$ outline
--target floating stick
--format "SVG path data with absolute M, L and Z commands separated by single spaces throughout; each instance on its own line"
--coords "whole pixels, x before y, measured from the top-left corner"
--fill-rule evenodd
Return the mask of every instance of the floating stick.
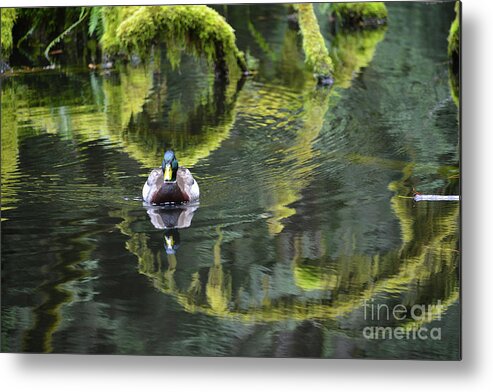
M 416 194 L 413 199 L 417 202 L 418 201 L 458 201 L 460 200 L 460 196 L 456 195 L 430 195 Z

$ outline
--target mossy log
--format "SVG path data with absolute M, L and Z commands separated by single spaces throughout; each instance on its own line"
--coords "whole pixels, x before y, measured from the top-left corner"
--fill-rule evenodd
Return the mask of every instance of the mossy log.
M 215 65 L 216 73 L 222 75 L 227 75 L 232 68 L 237 67 L 244 73 L 248 71 L 243 53 L 236 47 L 234 30 L 221 15 L 209 7 L 200 5 L 201 6 L 156 6 L 124 7 L 119 11 L 108 9 L 104 13 L 105 32 L 102 39 L 103 49 L 113 54 L 119 51 L 134 52 L 141 55 L 147 55 L 153 44 L 166 43 L 167 55 L 173 67 L 179 66 L 182 49 L 194 55 L 203 56 L 210 63 Z
M 3 58 L 9 55 L 11 51 L 13 46 L 12 31 L 16 18 L 16 12 L 15 8 L 3 8 L 0 10 L 1 28 L 1 54 L 2 58 Z
M 357 3 L 335 3 L 331 5 L 331 14 L 343 28 L 362 28 L 375 27 L 386 24 L 388 13 L 386 6 L 383 2 L 359 2 Z
M 319 83 L 323 85 L 333 85 L 333 77 L 334 67 L 323 37 L 321 33 L 317 19 L 313 9 L 313 5 L 308 3 L 298 4 L 294 6 L 298 13 L 299 26 L 303 37 L 303 49 L 305 53 L 305 62 L 313 71 Z

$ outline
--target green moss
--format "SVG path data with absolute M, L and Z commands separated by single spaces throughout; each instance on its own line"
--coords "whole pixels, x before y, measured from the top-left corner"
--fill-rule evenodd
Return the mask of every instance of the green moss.
M 457 107 L 459 107 L 460 99 L 459 100 L 460 86 L 459 77 L 455 75 L 451 72 L 449 72 L 449 86 L 451 94 L 452 99 Z
M 449 83 L 451 94 L 455 104 L 459 106 L 459 98 L 460 82 L 459 78 L 460 66 L 460 3 L 456 1 L 455 8 L 456 16 L 451 25 L 448 38 L 449 73 Z
M 460 10 L 459 8 L 461 3 L 457 2 L 455 6 L 455 10 L 456 14 L 455 18 L 450 28 L 448 39 L 448 54 L 450 57 L 459 54 L 460 44 L 460 25 L 459 18 Z
M 299 25 L 303 38 L 303 49 L 305 53 L 305 60 L 307 64 L 313 71 L 316 77 L 320 80 L 324 78 L 331 78 L 334 70 L 333 64 L 321 33 L 317 19 L 313 9 L 313 5 L 308 3 L 294 5 L 298 12 Z
M 336 17 L 337 21 L 344 27 L 358 27 L 377 26 L 385 23 L 388 15 L 387 8 L 383 2 L 359 2 L 357 3 L 335 3 L 331 5 L 332 14 Z
M 108 7 L 101 7 L 102 11 L 103 33 L 100 41 L 103 51 L 111 55 L 114 55 L 121 51 L 121 44 L 117 36 L 117 30 L 123 20 L 131 15 L 138 10 L 139 7 L 120 6 L 112 7 L 106 6 Z
M 103 14 L 105 30 L 102 40 L 103 48 L 110 53 L 115 53 L 119 51 L 134 52 L 142 55 L 147 54 L 152 45 L 162 42 L 166 44 L 168 58 L 174 67 L 180 63 L 181 50 L 185 50 L 193 55 L 202 56 L 210 63 L 225 72 L 236 65 L 243 71 L 247 70 L 246 64 L 243 54 L 236 46 L 234 30 L 216 11 L 206 6 L 143 6 L 141 7 L 107 7 Z
M 11 51 L 13 46 L 12 31 L 16 18 L 16 12 L 15 8 L 3 8 L 0 10 L 1 22 L 1 54 L 7 56 Z

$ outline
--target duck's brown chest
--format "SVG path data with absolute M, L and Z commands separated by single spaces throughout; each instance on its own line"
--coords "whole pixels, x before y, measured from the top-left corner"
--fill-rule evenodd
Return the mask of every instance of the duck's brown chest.
M 189 198 L 180 188 L 176 182 L 165 182 L 158 190 L 153 196 L 151 202 L 155 204 L 172 203 L 179 203 L 188 202 Z

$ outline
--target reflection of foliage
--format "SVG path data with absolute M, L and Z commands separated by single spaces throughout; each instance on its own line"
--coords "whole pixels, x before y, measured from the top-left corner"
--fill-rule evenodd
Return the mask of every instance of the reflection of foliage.
M 0 26 L 1 34 L 1 44 L 0 49 L 2 55 L 6 55 L 12 50 L 13 44 L 12 35 L 12 31 L 16 18 L 16 12 L 15 8 L 0 8 L 1 17 L 0 15 L 1 27 Z
M 54 334 L 58 329 L 63 319 L 62 312 L 63 307 L 76 300 L 77 290 L 76 285 L 81 280 L 88 277 L 89 272 L 77 265 L 90 259 L 90 255 L 96 246 L 84 237 L 89 233 L 85 233 L 81 236 L 72 238 L 69 241 L 75 243 L 85 248 L 74 257 L 73 253 L 58 256 L 54 262 L 49 266 L 52 270 L 57 270 L 59 274 L 50 274 L 48 278 L 43 282 L 39 288 L 43 298 L 40 304 L 33 309 L 34 322 L 30 330 L 26 331 L 24 342 L 27 351 L 48 353 L 53 352 L 54 348 L 52 343 Z
M 2 83 L 1 116 L 1 180 L 2 188 L 1 193 L 2 199 L 2 203 L 1 207 L 2 211 L 8 209 L 9 204 L 13 201 L 15 194 L 15 188 L 8 185 L 16 177 L 18 153 L 18 133 L 17 108 L 20 102 L 16 98 L 22 99 L 22 92 L 16 92 L 12 83 Z
M 277 73 L 282 77 L 281 82 L 286 85 L 291 86 L 298 89 L 302 89 L 306 79 L 307 79 L 307 75 L 304 74 L 306 71 L 302 54 L 299 49 L 298 40 L 299 36 L 297 31 L 292 29 L 286 29 L 279 58 L 276 64 Z
M 270 48 L 269 44 L 262 35 L 255 27 L 253 23 L 249 19 L 248 24 L 248 29 L 255 41 L 262 50 L 267 57 L 274 61 L 276 58 L 276 53 Z
M 330 268 L 330 265 L 319 260 L 303 259 L 302 256 L 302 247 L 303 245 L 301 236 L 297 236 L 294 241 L 295 255 L 293 259 L 293 277 L 296 285 L 305 291 L 320 290 L 332 290 L 338 286 L 338 274 Z
M 150 46 L 158 40 L 166 42 L 168 58 L 173 66 L 177 66 L 180 62 L 181 50 L 185 49 L 196 56 L 204 56 L 209 63 L 213 63 L 222 71 L 226 71 L 237 64 L 241 70 L 246 71 L 246 67 L 243 55 L 236 46 L 234 32 L 230 25 L 217 12 L 206 6 L 143 6 L 134 8 L 132 13 L 124 17 L 120 17 L 121 21 L 116 31 L 116 37 L 109 34 L 105 39 L 118 42 L 120 47 L 130 51 L 136 51 L 143 55 L 148 53 Z
M 213 258 L 205 276 L 198 272 L 191 275 L 189 289 L 181 290 L 173 280 L 178 262 L 168 260 L 168 269 L 161 268 L 160 254 L 163 250 L 152 251 L 147 244 L 148 239 L 146 234 L 132 232 L 132 223 L 136 218 L 124 213 L 120 216 L 125 219 L 119 227 L 130 237 L 127 243 L 128 249 L 138 256 L 140 272 L 149 277 L 160 291 L 172 295 L 186 311 L 194 313 L 198 312 L 217 317 L 233 318 L 245 322 L 264 322 L 291 319 L 295 320 L 316 319 L 334 319 L 361 309 L 362 301 L 374 298 L 383 293 L 399 294 L 405 303 L 411 305 L 428 299 L 419 297 L 431 291 L 435 300 L 442 299 L 442 313 L 457 300 L 458 286 L 456 270 L 458 255 L 455 246 L 458 239 L 457 223 L 459 203 L 449 204 L 437 209 L 419 208 L 416 216 L 411 201 L 395 196 L 392 201 L 393 210 L 402 223 L 403 241 L 400 249 L 374 255 L 343 254 L 334 259 L 324 254 L 317 259 L 303 257 L 303 243 L 299 236 L 295 241 L 295 252 L 292 268 L 292 278 L 303 291 L 294 297 L 271 292 L 270 287 L 281 285 L 275 282 L 276 276 L 262 275 L 248 277 L 235 282 L 229 271 L 221 263 L 221 231 L 214 247 Z M 307 297 L 302 292 L 320 291 L 318 299 Z M 249 289 L 247 283 L 253 279 L 261 280 L 259 284 Z M 441 276 L 440 285 L 436 283 L 437 275 Z M 417 283 L 420 287 L 417 297 L 415 293 Z M 440 317 L 441 313 L 435 313 L 430 318 Z M 409 222 L 409 215 L 414 215 L 413 220 Z
M 31 106 L 15 104 L 19 107 L 15 112 L 16 118 L 29 118 L 34 128 L 51 133 L 61 133 L 68 137 L 72 137 L 82 140 L 93 140 L 101 137 L 105 137 L 126 147 L 126 141 L 124 137 L 124 131 L 132 116 L 136 116 L 141 111 L 146 98 L 152 85 L 152 73 L 142 67 L 122 70 L 118 76 L 117 81 L 106 78 L 102 80 L 93 74 L 91 76 L 92 95 L 96 105 L 96 114 L 93 106 L 88 105 L 87 103 L 79 105 L 76 110 L 69 111 L 58 109 L 59 116 L 53 116 L 53 106 L 57 107 L 57 103 L 49 100 L 56 100 L 56 97 L 42 96 L 37 104 L 36 116 L 29 116 L 36 98 L 31 96 Z M 16 95 L 4 101 L 13 104 L 23 96 L 19 93 L 14 94 Z M 26 95 L 34 92 L 26 89 Z M 76 134 L 71 133 L 76 129 Z
M 325 89 L 315 89 L 306 93 L 303 102 L 303 124 L 300 130 L 297 134 L 292 145 L 288 148 L 283 155 L 283 160 L 290 169 L 282 172 L 271 178 L 266 178 L 267 181 L 273 181 L 272 189 L 282 189 L 284 192 L 274 192 L 269 208 L 273 215 L 269 220 L 270 225 L 269 229 L 272 234 L 279 234 L 283 229 L 282 221 L 297 212 L 290 205 L 301 198 L 301 193 L 310 181 L 309 174 L 315 168 L 312 162 L 315 154 L 312 145 L 319 134 L 323 126 L 325 117 L 329 107 L 329 102 L 330 92 Z
M 196 164 L 199 160 L 204 158 L 220 146 L 221 142 L 227 138 L 235 121 L 236 115 L 235 104 L 241 89 L 242 83 L 227 85 L 217 80 L 213 85 L 207 85 L 204 89 L 196 91 L 196 99 L 192 102 L 188 101 L 186 109 L 178 100 L 171 103 L 168 118 L 168 125 L 161 130 L 151 130 L 146 126 L 140 126 L 138 119 L 129 124 L 133 131 L 127 135 L 130 154 L 147 167 L 154 167 L 162 157 L 164 143 L 172 146 L 180 160 L 180 164 L 190 167 Z M 205 124 L 199 129 L 194 129 L 196 122 Z
M 221 244 L 223 237 L 222 233 L 218 228 L 219 237 L 214 246 L 214 262 L 212 267 L 210 268 L 206 288 L 206 294 L 208 302 L 213 310 L 219 313 L 223 313 L 227 311 L 231 297 L 231 280 L 229 276 L 224 273 L 221 261 Z M 188 292 L 194 294 L 198 294 L 196 290 L 193 290 L 194 286 L 194 280 Z
M 101 88 L 104 95 L 104 101 L 107 106 L 107 123 L 106 127 L 123 133 L 132 118 L 142 111 L 146 99 L 152 86 L 152 74 L 144 68 L 139 67 L 119 73 L 118 82 L 109 78 L 103 78 Z
M 297 212 L 289 205 L 300 199 L 302 190 L 306 187 L 309 181 L 309 173 L 313 171 L 314 167 L 312 163 L 314 156 L 312 145 L 322 129 L 329 105 L 330 92 L 323 89 L 310 90 L 309 84 L 305 89 L 305 95 L 303 101 L 303 124 L 294 140 L 294 144 L 286 150 L 284 160 L 289 161 L 296 159 L 299 163 L 288 165 L 294 169 L 276 174 L 272 179 L 266 178 L 274 183 L 273 189 L 283 189 L 283 193 L 273 194 L 269 209 L 273 215 L 269 220 L 271 234 L 279 234 L 283 228 L 282 220 L 287 218 Z M 337 59 L 336 66 L 337 84 L 344 88 L 349 88 L 355 73 L 359 72 L 361 68 L 367 66 L 373 57 L 376 46 L 383 38 L 386 30 L 375 30 L 366 32 L 340 34 L 336 38 L 335 47 Z M 269 97 L 270 102 L 260 106 L 272 108 L 276 106 L 272 96 Z M 278 107 L 282 108 L 284 104 L 280 103 Z M 281 100 L 286 101 L 285 96 Z
M 320 266 L 304 265 L 297 265 L 293 270 L 293 275 L 296 282 L 296 285 L 306 291 L 319 290 L 324 290 L 331 289 L 335 287 L 337 282 L 337 275 L 333 274 L 331 276 L 330 271 Z
M 18 209 L 15 216 L 20 216 L 25 211 L 30 218 L 42 221 L 42 230 L 37 230 L 32 226 L 21 235 L 12 234 L 11 228 L 16 226 L 15 219 L 1 226 L 9 232 L 9 238 L 23 244 L 20 251 L 26 264 L 36 272 L 35 276 L 29 273 L 27 278 L 23 275 L 10 274 L 9 277 L 14 281 L 26 282 L 23 291 L 32 295 L 29 323 L 25 324 L 23 344 L 22 350 L 36 352 L 50 352 L 55 349 L 52 344 L 54 334 L 58 329 L 64 317 L 63 311 L 65 306 L 84 297 L 86 293 L 79 285 L 83 279 L 88 277 L 89 271 L 97 262 L 90 257 L 97 243 L 90 238 L 100 231 L 102 227 L 92 226 L 88 228 L 87 223 L 73 222 L 69 212 L 61 223 L 46 211 L 73 205 L 73 199 L 67 201 L 65 196 L 74 194 L 75 189 L 79 190 L 80 183 L 71 182 L 73 176 L 80 168 L 79 162 L 66 164 L 65 158 L 73 158 L 76 153 L 85 153 L 80 150 L 76 151 L 72 143 L 59 137 L 45 134 L 36 139 L 27 137 L 31 132 L 30 127 L 21 121 L 17 122 L 13 121 L 16 131 L 15 138 L 19 137 L 18 145 L 21 173 L 28 179 L 25 183 L 21 180 L 12 185 L 2 179 L 2 208 L 6 189 L 13 189 L 17 192 L 15 204 Z M 40 189 L 51 187 L 53 197 L 48 198 L 41 196 Z M 45 146 L 36 149 L 36 142 L 46 140 L 51 154 L 46 152 Z M 37 164 L 30 169 L 22 165 L 31 160 Z M 42 258 L 36 254 L 40 247 L 44 249 Z M 28 93 L 27 88 L 16 93 Z M 97 194 L 101 197 L 101 189 L 97 189 Z M 49 243 L 49 247 L 43 247 L 43 243 Z M 5 162 L 2 154 L 2 169 Z M 89 199 L 88 193 L 81 193 Z M 18 287 L 13 285 L 11 280 L 9 287 Z M 12 263 L 8 271 L 12 272 Z M 19 252 L 18 248 L 10 248 Z M 18 106 L 23 107 L 24 101 Z M 91 218 L 95 215 L 91 212 Z
M 331 77 L 333 72 L 333 65 L 323 37 L 320 31 L 318 22 L 311 3 L 310 3 L 296 5 L 299 21 L 300 29 L 303 36 L 303 48 L 305 53 L 307 65 L 311 68 L 317 77 L 324 78 Z
M 313 244 L 303 244 L 307 238 L 304 234 L 288 234 L 295 249 L 291 265 L 291 280 L 300 290 L 294 295 L 285 275 L 265 272 L 259 275 L 252 270 L 250 276 L 242 278 L 233 274 L 221 262 L 221 247 L 227 244 L 224 233 L 219 231 L 217 240 L 213 246 L 213 257 L 209 268 L 191 273 L 188 289 L 182 289 L 176 284 L 174 276 L 180 261 L 168 259 L 168 268 L 162 268 L 161 249 L 153 251 L 148 244 L 149 239 L 146 234 L 134 232 L 132 228 L 136 217 L 122 211 L 120 229 L 131 238 L 127 242 L 127 248 L 138 257 L 139 271 L 151 279 L 157 289 L 172 296 L 187 312 L 237 320 L 247 323 L 317 319 L 331 320 L 360 311 L 364 300 L 373 300 L 383 295 L 392 297 L 399 296 L 403 304 L 409 305 L 427 303 L 431 299 L 441 301 L 442 307 L 432 310 L 420 323 L 429 322 L 441 317 L 458 299 L 458 284 L 457 270 L 459 254 L 457 250 L 459 203 L 439 204 L 432 205 L 421 203 L 414 207 L 412 201 L 398 196 L 407 188 L 406 184 L 413 171 L 412 164 L 403 167 L 403 178 L 389 185 L 396 194 L 391 200 L 390 205 L 400 224 L 403 242 L 399 248 L 371 255 L 356 253 L 349 248 L 336 256 L 329 256 L 325 247 L 318 242 L 319 255 L 314 257 L 310 249 Z M 406 319 L 401 322 L 405 328 L 414 328 L 417 324 Z M 273 287 L 284 287 L 284 291 L 274 291 Z
M 335 64 L 335 71 L 334 75 L 337 85 L 344 88 L 348 88 L 355 74 L 359 73 L 361 69 L 369 65 L 374 55 L 377 45 L 384 37 L 385 33 L 385 29 L 376 29 L 374 30 L 361 30 L 359 31 L 338 33 L 332 42 L 332 52 Z
M 56 133 L 65 132 L 66 136 L 74 137 L 80 140 L 92 140 L 102 137 L 106 138 L 119 145 L 132 157 L 146 167 L 153 167 L 159 163 L 165 142 L 171 144 L 180 158 L 180 163 L 186 166 L 192 166 L 199 160 L 208 156 L 211 151 L 215 150 L 228 135 L 235 120 L 234 106 L 241 88 L 241 81 L 237 85 L 219 82 L 207 84 L 195 92 L 196 96 L 193 104 L 189 106 L 183 116 L 172 116 L 180 107 L 180 101 L 173 100 L 169 105 L 172 109 L 169 114 L 169 126 L 163 130 L 165 134 L 150 130 L 146 127 L 138 127 L 130 132 L 129 128 L 138 126 L 138 116 L 141 112 L 153 86 L 152 71 L 143 67 L 121 67 L 120 72 L 109 77 L 101 77 L 91 73 L 91 91 L 96 109 L 86 104 L 79 105 L 77 110 L 63 111 L 64 121 L 60 124 L 58 117 L 53 117 L 52 109 L 48 105 L 53 102 L 42 102 L 43 107 L 37 108 L 37 116 L 28 116 L 27 111 L 33 110 L 25 105 L 19 106 L 24 93 L 16 92 L 11 88 L 3 97 L 2 104 L 4 108 L 14 105 L 12 110 L 4 111 L 2 133 L 2 151 L 9 146 L 8 151 L 2 155 L 2 178 L 15 171 L 15 144 L 10 149 L 11 143 L 17 143 L 16 118 L 29 117 L 36 129 L 44 129 L 48 132 Z M 204 122 L 202 117 L 220 119 L 214 122 L 210 121 L 199 130 L 193 129 L 194 122 Z M 163 82 L 158 93 L 166 97 L 166 83 Z M 77 130 L 75 134 L 71 134 L 73 130 Z M 181 132 L 182 128 L 188 131 Z

